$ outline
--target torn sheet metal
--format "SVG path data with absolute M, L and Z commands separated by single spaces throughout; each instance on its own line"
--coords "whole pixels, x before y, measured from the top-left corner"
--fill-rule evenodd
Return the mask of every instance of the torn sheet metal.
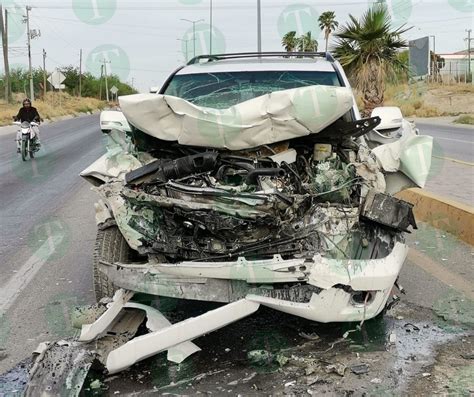
M 400 171 L 410 178 L 416 185 L 422 188 L 425 186 L 431 166 L 433 143 L 433 138 L 425 135 L 419 136 L 415 135 L 409 136 L 404 135 L 402 138 L 392 143 L 378 146 L 372 150 L 385 172 L 394 173 Z
M 404 244 L 397 242 L 388 256 L 384 258 L 365 260 L 355 260 L 349 259 L 343 260 L 324 258 L 318 255 L 313 259 L 313 263 L 309 277 L 309 283 L 318 287 L 325 289 L 330 288 L 338 284 L 349 286 L 354 290 L 359 291 L 382 290 L 392 287 L 402 267 L 408 252 L 408 247 Z
M 270 93 L 238 104 L 227 109 L 218 109 L 199 107 L 183 99 L 166 95 L 142 94 L 120 97 L 119 99 L 122 110 L 129 122 L 138 129 L 157 138 L 168 141 L 176 141 L 181 144 L 235 150 L 246 149 L 316 133 L 330 125 L 351 109 L 353 102 L 352 92 L 349 88 L 328 86 L 309 86 Z
M 113 130 L 107 137 L 107 153 L 101 157 L 79 174 L 84 178 L 90 182 L 95 186 L 118 180 L 124 180 L 125 174 L 154 160 L 152 156 L 145 152 L 135 153 L 134 145 L 132 144 L 130 139 L 123 131 Z
M 107 370 L 112 374 L 125 369 L 137 362 L 152 356 L 158 353 L 185 342 L 214 331 L 240 319 L 248 316 L 255 312 L 261 306 L 257 303 L 243 299 L 205 313 L 199 316 L 188 319 L 170 326 L 161 330 L 138 337 L 126 344 L 111 352 L 107 359 Z
M 248 295 L 247 299 L 261 304 L 272 309 L 321 323 L 342 322 L 352 321 L 356 322 L 375 317 L 382 311 L 390 295 L 391 287 L 387 289 L 373 292 L 374 297 L 372 301 L 366 305 L 354 305 L 351 301 L 351 294 L 343 289 L 339 288 L 333 288 L 324 290 L 317 294 L 313 294 L 309 302 L 301 303 L 292 301 L 288 301 L 255 295 Z
M 66 396 L 76 397 L 80 395 L 82 387 L 91 366 L 97 355 L 90 349 L 77 342 L 58 341 L 42 345 L 35 360 L 29 376 L 29 382 L 23 395 L 28 397 L 47 396 L 57 397 Z
M 125 305 L 133 296 L 133 292 L 120 289 L 115 294 L 112 302 L 109 306 L 106 312 L 101 315 L 98 320 L 91 324 L 83 325 L 79 339 L 79 341 L 84 342 L 89 342 L 95 339 L 104 334 L 107 330 L 112 324 L 114 320 Z

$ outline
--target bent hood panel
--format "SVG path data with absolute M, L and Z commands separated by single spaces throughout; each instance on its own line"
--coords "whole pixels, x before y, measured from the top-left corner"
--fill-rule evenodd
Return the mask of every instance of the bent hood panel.
M 119 97 L 122 111 L 130 123 L 147 134 L 163 140 L 176 141 L 180 144 L 234 150 L 246 149 L 320 132 L 350 110 L 353 105 L 353 97 L 350 89 L 343 87 L 321 86 L 309 86 L 293 89 L 274 92 L 246 101 L 225 109 L 216 109 L 197 106 L 183 99 L 167 95 L 141 94 Z

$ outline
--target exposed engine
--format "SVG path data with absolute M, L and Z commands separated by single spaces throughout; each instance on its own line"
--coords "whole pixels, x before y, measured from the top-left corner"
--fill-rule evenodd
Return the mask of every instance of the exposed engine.
M 261 147 L 257 149 L 237 152 L 206 150 L 178 145 L 155 149 L 152 156 L 159 159 L 128 173 L 122 195 L 133 214 L 127 224 L 143 236 L 139 253 L 161 255 L 168 261 L 187 260 L 211 261 L 242 256 L 264 258 L 279 254 L 283 257 L 308 257 L 317 252 L 333 251 L 345 256 L 345 247 L 360 246 L 365 241 L 376 241 L 374 227 L 360 222 L 360 205 L 369 190 L 384 192 L 384 178 L 366 147 L 357 145 L 352 141 L 332 143 L 298 139 Z

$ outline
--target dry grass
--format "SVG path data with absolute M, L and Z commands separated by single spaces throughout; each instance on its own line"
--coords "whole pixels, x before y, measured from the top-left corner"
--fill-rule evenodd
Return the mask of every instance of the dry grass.
M 43 119 L 51 119 L 57 117 L 69 115 L 76 115 L 80 113 L 84 113 L 102 109 L 105 107 L 105 102 L 92 98 L 81 98 L 70 96 L 68 93 L 48 92 L 44 100 L 36 100 L 33 104 L 37 109 Z M 13 103 L 7 104 L 3 101 L 0 102 L 0 125 L 8 125 L 12 123 L 12 117 L 16 115 L 19 109 L 22 105 L 22 96 L 15 96 Z
M 466 115 L 468 114 L 460 116 L 454 120 L 454 123 L 465 124 L 474 125 L 474 115 Z
M 403 115 L 407 117 L 433 117 L 464 114 L 473 112 L 473 103 L 474 85 L 465 84 L 445 85 L 421 82 L 422 83 L 414 84 L 387 85 L 385 93 L 385 106 L 398 106 L 401 110 Z M 362 103 L 358 94 L 357 101 L 359 105 Z

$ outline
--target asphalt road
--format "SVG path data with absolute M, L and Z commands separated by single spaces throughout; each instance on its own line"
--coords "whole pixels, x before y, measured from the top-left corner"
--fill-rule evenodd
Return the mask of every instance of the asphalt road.
M 16 366 L 20 361 L 28 358 L 40 342 L 70 337 L 74 332 L 71 327 L 69 314 L 72 307 L 95 302 L 92 287 L 91 262 L 96 230 L 93 205 L 96 198 L 88 184 L 77 175 L 105 151 L 105 137 L 99 132 L 97 116 L 87 116 L 43 126 L 42 135 L 43 149 L 33 161 L 23 162 L 15 153 L 14 133 L 0 133 L 0 314 L 0 374 Z M 473 284 L 472 249 L 426 226 L 409 237 L 411 246 L 415 249 L 403 271 L 401 280 L 409 294 L 402 299 L 408 304 L 431 308 L 435 302 L 444 303 L 451 290 L 471 299 L 474 297 Z M 190 361 L 191 377 L 205 371 L 235 371 L 231 367 L 236 360 L 245 374 L 250 370 L 245 363 L 244 349 L 263 348 L 252 344 L 265 329 L 271 329 L 278 341 L 286 332 L 289 343 L 302 343 L 298 328 L 313 330 L 319 334 L 333 333 L 332 329 L 301 322 L 290 316 L 278 316 L 276 323 L 273 316 L 264 315 L 262 320 L 258 316 L 200 339 L 199 344 L 204 351 Z M 149 381 L 150 387 L 166 384 L 179 376 L 179 369 L 168 364 L 162 355 L 159 361 L 149 361 L 143 365 L 160 375 Z M 111 390 L 134 391 L 142 386 L 143 366 L 132 372 L 133 380 L 128 373 L 110 383 Z M 220 374 L 216 378 L 210 377 L 209 390 L 217 384 Z M 406 317 L 417 310 L 410 309 L 401 315 Z M 465 149 L 457 148 L 462 155 Z
M 445 157 L 463 161 L 474 163 L 474 128 L 467 126 L 456 125 L 454 126 L 447 123 L 438 123 L 427 120 L 416 120 L 416 125 L 419 129 L 421 134 L 433 136 L 437 145 L 435 148 L 435 155 L 441 157 Z
M 1 261 L 0 284 L 0 322 L 0 345 L 6 345 L 8 358 L 0 361 L 0 372 L 26 357 L 28 350 L 34 349 L 41 339 L 46 340 L 67 334 L 70 328 L 65 322 L 62 313 L 74 304 L 92 302 L 90 264 L 92 248 L 95 237 L 95 226 L 93 206 L 94 194 L 90 192 L 89 184 L 77 175 L 105 152 L 104 138 L 98 127 L 99 121 L 98 116 L 87 116 L 46 125 L 41 128 L 42 149 L 34 160 L 23 162 L 15 150 L 14 133 L 0 134 L 0 255 Z

